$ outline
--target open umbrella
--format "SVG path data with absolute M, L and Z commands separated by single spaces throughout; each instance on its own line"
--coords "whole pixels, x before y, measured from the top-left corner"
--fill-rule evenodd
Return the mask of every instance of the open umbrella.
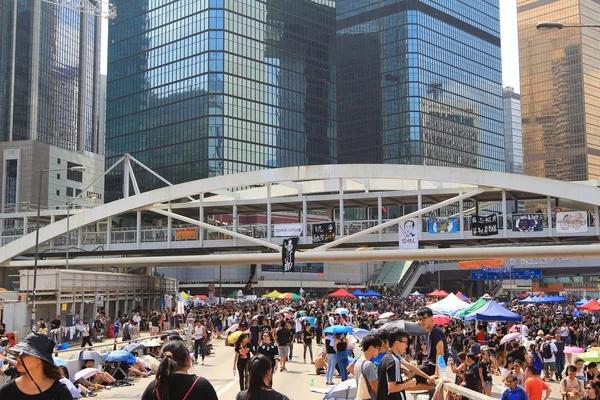
M 389 320 L 387 319 L 378 319 L 374 324 L 374 325 L 379 326 L 383 325 L 389 322 Z
M 451 318 L 447 316 L 438 314 L 432 317 L 433 323 L 436 325 L 443 325 L 447 324 L 451 322 Z
M 94 351 L 79 351 L 81 352 L 75 354 L 71 356 L 70 360 L 83 360 L 81 361 L 92 360 L 96 362 L 94 363 L 102 363 L 103 359 L 103 357 L 98 353 Z
M 227 339 L 229 344 L 232 344 L 236 342 L 237 340 L 243 333 L 242 331 L 237 331 L 229 335 Z
M 514 332 L 506 335 L 501 339 L 500 344 L 508 343 L 509 342 L 513 340 L 517 339 L 521 337 L 521 333 L 519 332 Z
M 130 343 L 122 349 L 128 352 L 130 352 L 134 351 L 138 349 L 143 349 L 147 347 L 142 343 Z
M 67 361 L 59 357 L 54 357 L 53 355 L 53 359 L 55 366 L 59 367 L 66 366 L 68 365 Z
M 155 339 L 150 339 L 152 340 L 147 340 L 141 343 L 145 347 L 151 348 L 154 347 L 161 347 L 162 345 L 162 343 Z
M 355 379 L 349 379 L 332 387 L 326 394 L 323 399 L 354 399 L 357 394 L 357 384 Z
M 345 315 L 347 315 L 349 312 L 350 311 L 346 308 L 337 308 L 335 311 L 336 314 Z
M 97 372 L 98 374 L 98 369 L 94 368 L 85 368 L 75 373 L 72 379 L 73 381 L 74 382 L 81 379 L 84 380 L 96 375 Z
M 365 329 L 357 328 L 353 328 L 353 330 L 352 334 L 361 341 L 362 341 L 364 337 L 370 334 L 371 334 L 371 332 Z
M 225 333 L 229 333 L 233 332 L 239 328 L 239 324 L 235 324 L 231 326 L 226 330 L 225 329 Z
M 586 352 L 579 355 L 579 359 L 580 358 L 587 362 L 600 362 L 600 352 L 598 351 L 589 351 L 591 352 Z
M 297 294 L 291 293 L 288 292 L 281 295 L 280 298 L 281 299 L 288 301 L 294 301 L 303 300 L 303 298 Z
M 379 316 L 380 319 L 384 319 L 392 317 L 392 316 L 396 314 L 392 312 L 386 312 L 380 315 Z
M 309 301 L 307 304 L 311 306 L 313 306 L 317 304 L 317 301 L 313 300 L 314 301 Z
M 106 355 L 105 360 L 107 362 L 114 362 L 135 363 L 136 361 L 136 357 L 132 354 L 131 353 L 124 350 L 117 350 L 111 352 Z
M 578 354 L 583 353 L 586 351 L 582 348 L 568 346 L 564 348 L 564 353 L 567 354 Z
M 353 332 L 353 328 L 349 326 L 341 325 L 334 325 L 328 327 L 323 330 L 323 333 L 330 334 L 350 333 Z
M 381 329 L 388 329 L 397 327 L 405 330 L 411 336 L 419 336 L 426 335 L 427 331 L 418 324 L 417 323 L 403 320 L 395 320 L 387 323 L 383 325 Z

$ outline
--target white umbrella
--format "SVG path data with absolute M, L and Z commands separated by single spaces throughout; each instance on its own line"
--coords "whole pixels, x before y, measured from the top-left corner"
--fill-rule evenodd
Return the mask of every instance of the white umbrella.
M 84 380 L 96 375 L 98 371 L 98 369 L 94 368 L 86 368 L 74 374 L 73 378 L 73 382 L 82 379 Z
M 387 312 L 382 314 L 379 317 L 379 319 L 387 319 L 396 314 L 392 312 Z
M 353 335 L 358 339 L 361 341 L 362 341 L 364 337 L 370 334 L 371 334 L 371 332 L 367 330 L 359 328 L 353 328 L 353 332 L 352 335 Z
M 239 324 L 235 324 L 231 326 L 224 332 L 229 333 L 233 332 L 237 330 L 239 326 Z
M 314 299 L 313 301 L 309 301 L 307 304 L 311 306 L 313 306 L 317 304 L 317 303 Z
M 161 347 L 162 345 L 160 342 L 154 339 L 150 339 L 152 340 L 147 340 L 141 343 L 143 346 L 151 348 L 154 347 Z
M 323 399 L 354 399 L 357 394 L 357 384 L 355 379 L 349 379 L 332 387 L 326 394 Z
M 349 314 L 349 310 L 346 308 L 337 308 L 335 311 L 336 314 L 344 315 L 345 314 Z

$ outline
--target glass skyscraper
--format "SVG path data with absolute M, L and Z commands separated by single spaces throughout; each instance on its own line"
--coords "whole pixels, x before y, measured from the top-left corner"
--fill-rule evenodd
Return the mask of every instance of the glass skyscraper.
M 550 31 L 540 31 L 535 28 L 538 23 L 554 21 L 566 24 L 600 24 L 600 3 L 596 0 L 551 0 L 545 1 L 517 0 L 521 93 L 522 102 L 524 166 L 525 174 L 568 181 L 592 180 L 600 178 L 600 52 L 598 28 L 568 28 Z
M 337 66 L 339 163 L 361 163 L 365 162 L 451 166 L 505 171 L 501 74 L 499 10 L 497 0 L 338 0 L 337 5 Z
M 152 0 L 114 0 L 119 16 L 110 22 L 109 33 L 106 163 L 110 165 L 127 152 L 171 182 L 176 183 L 213 176 L 274 167 L 333 163 L 337 161 L 335 77 L 335 0 L 183 0 L 175 2 Z M 107 179 L 106 193 L 109 199 L 118 198 L 122 189 L 121 171 L 116 169 Z M 145 189 L 164 185 L 150 174 L 135 170 L 138 183 Z

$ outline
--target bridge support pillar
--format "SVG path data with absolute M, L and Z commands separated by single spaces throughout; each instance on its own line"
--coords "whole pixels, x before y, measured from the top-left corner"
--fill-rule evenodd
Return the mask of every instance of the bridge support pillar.
M 508 229 L 507 222 L 507 204 L 506 191 L 502 189 L 502 208 L 503 232 L 503 237 L 506 238 L 507 236 L 507 227 Z
M 232 208 L 233 216 L 233 232 L 238 232 L 238 213 L 237 204 L 235 200 L 233 200 Z M 233 238 L 233 246 L 237 246 L 237 238 L 235 235 Z
M 27 235 L 28 233 L 28 218 L 25 216 L 23 219 L 23 236 Z
M 106 237 L 106 249 L 109 250 L 110 250 L 111 240 L 112 222 L 112 218 L 108 218 L 106 221 L 107 228 Z
M 138 210 L 136 212 L 136 248 L 140 250 L 141 244 L 141 234 L 142 236 L 141 227 L 142 223 L 141 212 L 142 211 Z
M 345 230 L 344 227 L 344 201 L 343 197 L 344 193 L 344 181 L 343 179 L 339 179 L 339 214 L 340 228 L 340 232 L 339 236 L 343 238 Z
M 382 197 L 381 193 L 378 193 L 377 201 L 378 207 L 378 225 L 383 223 L 382 222 Z M 382 232 L 380 229 L 378 232 L 378 239 L 381 243 L 382 239 Z
M 267 241 L 271 243 L 272 231 L 272 220 L 271 199 L 272 201 L 271 195 L 271 183 L 267 184 Z
M 173 217 L 169 216 L 167 218 L 167 247 L 170 248 L 171 248 L 172 238 L 173 233 L 172 230 L 172 218 Z M 168 209 L 169 213 L 172 212 L 171 203 L 169 203 L 169 205 Z
M 204 208 L 203 204 L 204 192 L 199 195 L 200 206 L 199 207 L 199 221 L 201 222 L 205 222 L 204 217 Z M 199 236 L 199 247 L 203 247 L 204 235 L 205 230 L 202 226 L 198 228 Z
M 464 240 L 464 230 L 465 232 L 464 225 L 464 202 L 462 198 L 459 202 L 459 216 L 460 238 Z M 462 195 L 462 192 L 458 193 Z
M 302 201 L 302 226 L 303 232 L 304 242 L 306 245 L 307 239 L 307 204 L 306 197 L 303 196 Z
M 547 209 L 548 229 L 548 235 L 549 237 L 553 237 L 553 230 L 552 211 L 552 203 L 551 205 L 552 200 L 550 196 L 547 196 Z

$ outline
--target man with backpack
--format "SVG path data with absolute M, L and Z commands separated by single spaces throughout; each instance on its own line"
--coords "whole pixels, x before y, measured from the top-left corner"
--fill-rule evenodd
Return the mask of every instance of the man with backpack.
M 123 336 L 122 341 L 125 342 L 131 340 L 130 329 L 131 325 L 131 322 L 128 318 L 123 324 Z
M 542 344 L 540 349 L 542 354 L 543 360 L 543 367 L 544 375 L 543 380 L 545 381 L 548 379 L 552 380 L 552 377 L 556 371 L 556 355 L 558 351 L 556 345 L 551 341 L 553 336 L 549 334 L 545 336 L 545 340 Z
M 508 386 L 504 391 L 501 396 L 501 400 L 528 400 L 528 396 L 523 388 L 517 385 L 517 378 L 514 374 L 510 373 L 505 379 L 504 383 L 505 382 Z

